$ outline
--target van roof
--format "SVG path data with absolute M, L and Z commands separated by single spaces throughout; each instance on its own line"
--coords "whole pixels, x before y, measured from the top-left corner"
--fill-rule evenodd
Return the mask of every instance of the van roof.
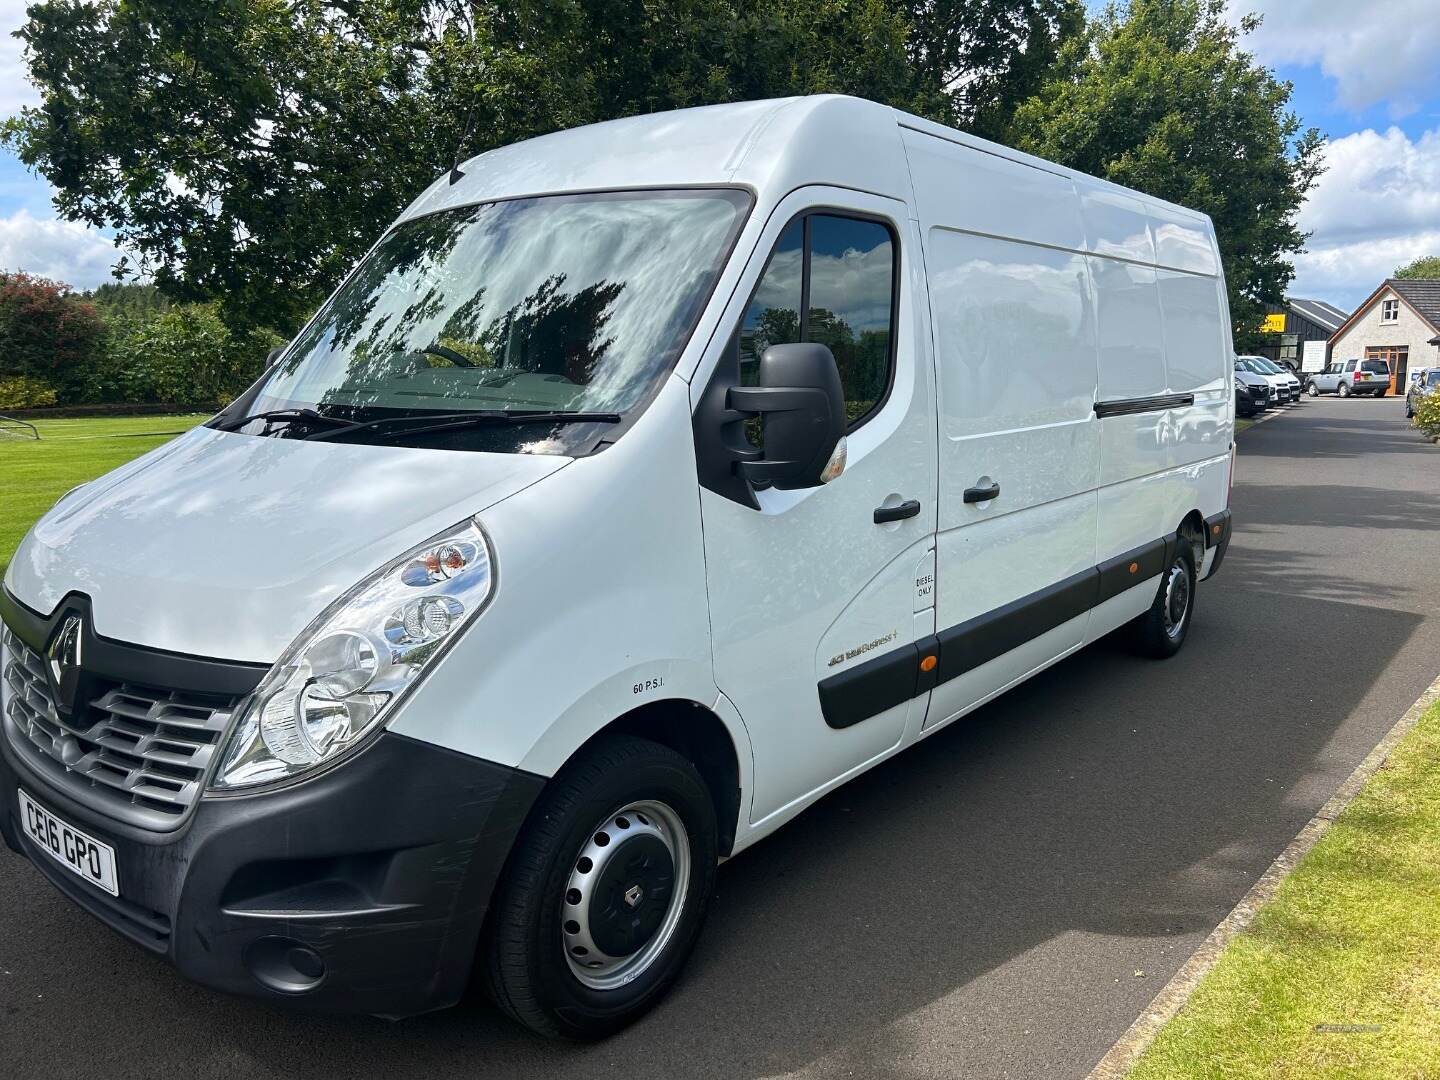
M 447 174 L 436 180 L 401 216 L 407 218 L 448 207 L 522 196 L 565 192 L 739 184 L 760 192 L 785 193 L 805 184 L 827 183 L 900 199 L 910 197 L 910 180 L 899 129 L 908 128 L 1072 179 L 1078 187 L 1120 190 L 1154 208 L 1204 221 L 1204 215 L 868 100 L 840 95 L 815 95 L 699 107 L 631 117 L 556 132 L 489 151 L 461 164 L 462 177 L 452 185 Z

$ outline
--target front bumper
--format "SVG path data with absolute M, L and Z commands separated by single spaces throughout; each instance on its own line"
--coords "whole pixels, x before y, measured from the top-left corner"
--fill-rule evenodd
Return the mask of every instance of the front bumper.
M 173 833 L 155 833 L 122 824 L 77 803 L 19 761 L 6 740 L 0 738 L 0 831 L 9 847 L 26 856 L 59 890 L 130 940 L 167 957 L 186 977 L 216 989 L 328 1011 L 403 1016 L 455 1004 L 467 984 L 489 900 L 514 838 L 544 784 L 543 778 L 386 732 L 353 760 L 294 787 L 252 796 L 202 799 L 184 825 Z M 36 847 L 18 823 L 17 785 L 58 816 L 115 848 L 120 897 L 112 897 L 71 874 Z

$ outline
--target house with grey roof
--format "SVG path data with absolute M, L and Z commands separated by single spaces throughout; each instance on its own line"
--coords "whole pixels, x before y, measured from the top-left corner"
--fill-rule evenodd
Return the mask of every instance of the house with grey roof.
M 1391 279 L 1382 283 L 1331 336 L 1330 360 L 1337 361 L 1353 358 L 1385 360 L 1390 365 L 1392 389 L 1402 393 L 1407 389 L 1410 374 L 1424 369 L 1440 367 L 1440 279 Z
M 1285 362 L 1298 369 L 1304 352 L 1304 343 L 1308 341 L 1328 341 L 1331 336 L 1347 319 L 1347 313 L 1323 301 L 1303 298 L 1287 297 L 1284 304 L 1267 305 L 1265 327 L 1268 332 L 1258 353 L 1272 360 Z

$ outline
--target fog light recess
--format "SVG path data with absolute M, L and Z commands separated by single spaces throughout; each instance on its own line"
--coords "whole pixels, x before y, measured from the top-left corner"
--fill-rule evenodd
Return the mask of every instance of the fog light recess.
M 323 958 L 312 948 L 291 939 L 280 937 L 266 937 L 251 943 L 244 952 L 244 964 L 257 981 L 270 990 L 286 994 L 301 994 L 315 990 L 323 982 L 326 972 Z

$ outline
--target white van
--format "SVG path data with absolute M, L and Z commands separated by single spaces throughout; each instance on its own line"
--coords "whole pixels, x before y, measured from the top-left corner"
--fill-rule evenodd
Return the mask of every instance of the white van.
M 622 120 L 540 138 L 473 158 L 417 198 L 257 384 L 209 423 L 62 498 L 24 540 L 5 577 L 1 820 L 6 840 L 68 897 L 199 983 L 316 1008 L 401 1016 L 456 1003 L 474 972 L 506 1013 L 538 1031 L 583 1039 L 608 1034 L 650 1008 L 679 974 L 703 921 L 718 862 L 757 842 L 824 794 L 1101 636 L 1128 625 L 1143 653 L 1166 657 L 1186 640 L 1198 581 L 1215 572 L 1229 543 L 1233 394 L 1226 290 L 1207 218 L 863 100 L 816 97 L 719 106 Z

